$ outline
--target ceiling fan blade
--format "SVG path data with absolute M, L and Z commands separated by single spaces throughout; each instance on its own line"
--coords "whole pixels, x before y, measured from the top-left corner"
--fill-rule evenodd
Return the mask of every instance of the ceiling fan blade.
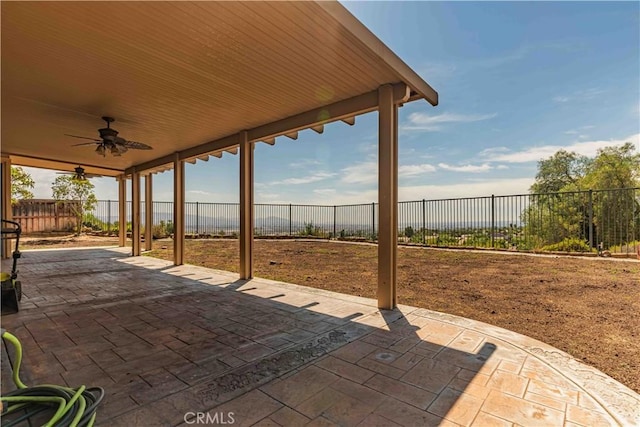
M 71 146 L 80 146 L 91 145 L 99 143 L 99 141 L 94 141 L 96 142 L 90 142 L 84 143 L 74 144 Z
M 80 136 L 68 134 L 63 134 L 66 136 L 68 136 L 76 138 L 85 139 L 97 142 L 102 142 L 100 141 L 102 140 L 89 137 Z
M 152 149 L 152 147 L 146 144 L 138 142 L 125 140 L 123 143 L 119 142 L 120 143 L 124 146 L 131 149 L 150 150 Z

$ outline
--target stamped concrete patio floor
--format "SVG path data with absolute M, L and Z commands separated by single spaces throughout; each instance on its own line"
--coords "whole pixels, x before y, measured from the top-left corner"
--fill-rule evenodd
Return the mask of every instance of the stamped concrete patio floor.
M 25 348 L 23 379 L 28 384 L 46 383 L 103 386 L 107 394 L 98 412 L 98 425 L 194 425 L 196 413 L 209 413 L 202 421 L 241 425 L 388 426 L 447 425 L 482 426 L 541 425 L 627 425 L 640 423 L 640 399 L 638 394 L 600 372 L 543 343 L 501 328 L 459 317 L 406 306 L 382 313 L 372 300 L 261 279 L 240 282 L 235 274 L 193 266 L 174 267 L 168 262 L 147 257 L 127 257 L 128 248 L 26 251 L 19 265 L 24 294 L 20 313 L 2 316 L 2 325 L 20 338 Z M 7 364 L 3 364 L 3 379 L 8 375 Z M 12 385 L 3 380 L 3 391 Z

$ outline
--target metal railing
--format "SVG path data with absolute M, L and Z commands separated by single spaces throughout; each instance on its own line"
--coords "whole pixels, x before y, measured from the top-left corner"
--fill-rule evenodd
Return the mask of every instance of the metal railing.
M 530 250 L 585 251 L 607 250 L 612 252 L 635 253 L 640 242 L 640 188 L 621 189 L 479 197 L 399 202 L 398 211 L 398 242 L 445 247 L 499 248 L 523 251 Z M 371 203 L 348 205 L 255 204 L 255 236 L 302 236 L 376 241 L 378 226 L 378 204 Z M 239 203 L 217 203 L 187 202 L 185 208 L 186 233 L 202 236 L 236 236 L 239 232 Z M 86 216 L 85 225 L 105 231 L 117 231 L 117 201 L 99 201 L 95 209 Z M 172 234 L 173 202 L 153 202 L 153 233 L 156 238 Z M 141 207 L 143 226 L 145 217 L 143 203 Z M 130 201 L 126 209 L 130 216 Z

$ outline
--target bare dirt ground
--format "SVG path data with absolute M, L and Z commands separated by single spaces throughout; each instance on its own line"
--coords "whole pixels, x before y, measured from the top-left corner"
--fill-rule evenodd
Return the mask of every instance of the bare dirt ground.
M 118 245 L 118 237 L 85 235 L 77 236 L 72 233 L 43 233 L 39 234 L 34 234 L 27 236 L 20 237 L 20 245 L 19 249 L 36 249 L 59 248 L 86 247 L 93 246 L 109 246 Z M 12 242 L 12 251 L 14 247 L 14 242 Z
M 398 298 L 400 303 L 467 317 L 516 331 L 552 345 L 597 368 L 640 393 L 640 262 L 633 260 L 594 259 L 544 256 L 531 256 L 503 253 L 456 251 L 401 247 L 398 256 Z M 377 247 L 372 245 L 319 241 L 255 240 L 255 276 L 372 298 L 376 298 L 377 276 Z M 230 271 L 238 271 L 238 240 L 186 240 L 185 257 L 187 263 Z M 172 241 L 154 241 L 154 250 L 147 255 L 172 260 Z

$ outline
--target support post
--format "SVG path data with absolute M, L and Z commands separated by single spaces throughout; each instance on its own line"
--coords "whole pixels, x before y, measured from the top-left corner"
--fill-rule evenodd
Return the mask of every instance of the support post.
M 394 309 L 397 303 L 396 290 L 397 236 L 397 214 L 398 210 L 397 199 L 398 150 L 397 131 L 397 107 L 394 102 L 392 85 L 383 85 L 378 90 L 379 118 L 379 150 L 378 181 L 379 203 L 378 250 L 378 289 L 377 293 L 378 307 L 382 309 Z
M 184 264 L 185 223 L 184 225 L 185 216 L 184 214 L 185 186 L 184 179 L 185 175 L 184 166 L 184 162 L 180 160 L 178 153 L 175 153 L 173 162 L 174 174 L 174 210 L 173 214 L 174 234 L 173 238 L 174 256 L 174 265 L 180 265 Z
M 111 200 L 107 200 L 107 232 L 110 236 L 111 230 Z
M 118 200 L 119 206 L 118 213 L 119 231 L 118 229 L 119 237 L 119 246 L 122 247 L 126 246 L 126 230 L 127 226 L 126 221 L 126 176 L 122 176 L 116 179 L 118 179 L 119 196 Z
M 153 228 L 153 213 L 152 178 L 152 174 L 150 173 L 145 176 L 145 243 L 145 250 L 148 251 L 152 250 Z
M 11 189 L 11 161 L 9 157 L 5 157 L 3 156 L 1 160 L 2 175 L 1 176 L 2 180 L 1 191 L 1 219 L 12 220 Z M 2 258 L 7 259 L 11 257 L 12 250 L 11 249 L 11 240 L 7 239 L 2 239 L 1 247 Z
M 140 172 L 134 171 L 132 175 L 131 187 L 132 189 L 132 217 L 131 215 L 132 223 L 132 256 L 140 256 L 141 252 L 141 229 L 140 224 L 141 220 L 140 209 L 141 202 L 140 185 Z
M 254 143 L 249 142 L 247 131 L 239 132 L 240 158 L 240 279 L 250 280 L 253 276 L 253 274 L 254 210 Z

